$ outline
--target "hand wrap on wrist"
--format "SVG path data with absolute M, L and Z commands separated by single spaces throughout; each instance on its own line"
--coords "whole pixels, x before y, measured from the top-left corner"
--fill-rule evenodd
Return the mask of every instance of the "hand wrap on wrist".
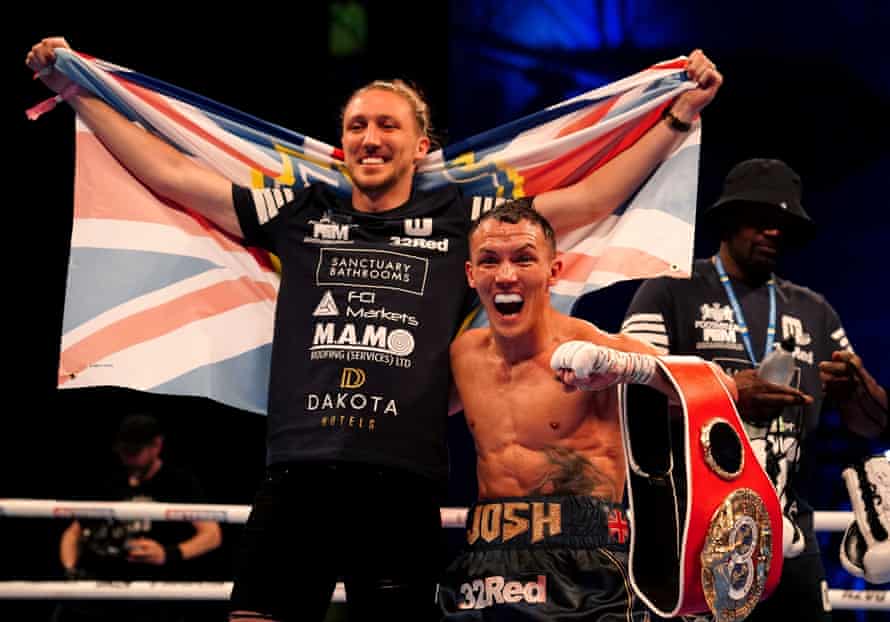
M 569 341 L 559 346 L 554 352 L 551 358 L 551 367 L 557 372 L 562 369 L 571 369 L 578 380 L 584 380 L 595 374 L 599 375 L 612 374 L 617 376 L 617 382 L 635 384 L 648 384 L 656 373 L 657 365 L 652 355 L 621 351 L 583 341 Z

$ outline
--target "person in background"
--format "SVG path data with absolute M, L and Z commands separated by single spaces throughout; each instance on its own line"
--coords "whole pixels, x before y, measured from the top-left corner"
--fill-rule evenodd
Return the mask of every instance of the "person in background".
M 180 522 L 176 521 L 83 519 L 73 521 L 63 533 L 60 544 L 60 560 L 68 578 L 126 581 L 142 580 L 159 581 L 193 578 L 192 561 L 220 547 L 222 540 L 220 525 L 212 521 Z M 164 439 L 158 420 L 146 414 L 130 414 L 122 419 L 112 448 L 119 461 L 119 467 L 96 491 L 95 497 L 100 500 L 187 503 L 204 503 L 204 493 L 196 476 L 188 468 L 170 464 L 161 457 Z M 121 620 L 164 622 L 182 619 L 175 605 L 141 603 L 80 601 L 61 606 L 55 613 L 54 622 Z

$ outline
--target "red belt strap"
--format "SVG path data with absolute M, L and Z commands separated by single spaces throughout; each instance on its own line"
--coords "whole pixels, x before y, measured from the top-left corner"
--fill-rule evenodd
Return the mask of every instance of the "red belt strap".
M 629 567 L 633 589 L 648 606 L 663 617 L 711 612 L 728 621 L 744 619 L 758 602 L 776 589 L 782 570 L 782 526 L 780 505 L 775 491 L 752 450 L 733 402 L 714 369 L 699 357 L 663 356 L 658 362 L 680 396 L 680 404 L 669 405 L 667 397 L 643 385 L 623 386 L 621 415 L 626 456 L 632 529 Z

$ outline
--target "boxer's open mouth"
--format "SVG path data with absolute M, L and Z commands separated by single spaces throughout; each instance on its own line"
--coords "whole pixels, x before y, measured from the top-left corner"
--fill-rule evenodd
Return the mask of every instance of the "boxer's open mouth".
M 494 298 L 494 306 L 498 313 L 505 316 L 512 315 L 519 313 L 523 307 L 524 301 L 521 295 L 513 293 L 511 294 L 496 294 Z

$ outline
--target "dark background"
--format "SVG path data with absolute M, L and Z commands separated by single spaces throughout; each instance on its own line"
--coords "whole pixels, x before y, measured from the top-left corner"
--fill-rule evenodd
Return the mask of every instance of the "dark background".
M 156 6 L 130 15 L 49 10 L 6 28 L 4 137 L 11 137 L 7 238 L 12 243 L 8 258 L 5 411 L 1 450 L 0 496 L 66 499 L 81 495 L 85 482 L 111 466 L 110 438 L 122 414 L 148 409 L 160 417 L 167 431 L 167 459 L 194 467 L 213 502 L 249 504 L 264 463 L 264 419 L 201 399 L 151 395 L 111 388 L 58 391 L 54 389 L 71 219 L 73 136 L 71 111 L 62 108 L 31 124 L 21 112 L 48 94 L 21 63 L 29 47 L 43 36 L 62 34 L 77 49 L 183 87 L 326 142 L 337 143 L 339 109 L 353 89 L 375 78 L 405 77 L 419 82 L 432 106 L 434 124 L 446 142 L 462 138 L 701 46 L 717 64 L 727 82 L 705 113 L 699 209 L 716 199 L 725 172 L 737 161 L 753 156 L 785 159 L 803 178 L 804 206 L 821 228 L 815 242 L 786 260 L 780 274 L 824 294 L 838 312 L 854 346 L 878 381 L 890 385 L 887 275 L 890 219 L 886 188 L 890 174 L 890 47 L 890 4 L 879 0 L 804 2 L 659 2 L 652 0 L 512 2 L 454 0 L 449 3 L 367 3 L 367 39 L 354 53 L 337 57 L 329 54 L 330 7 L 324 2 L 259 8 L 228 18 Z M 57 553 L 61 521 L 0 518 L 0 580 L 59 577 Z M 852 437 L 840 427 L 836 413 L 828 413 L 814 442 L 819 458 L 819 489 L 812 500 L 819 509 L 849 508 L 839 471 L 846 463 L 881 447 Z M 450 505 L 466 505 L 475 495 L 472 446 L 460 417 L 451 419 L 452 465 Z M 584 299 L 577 312 L 608 330 L 616 331 L 636 283 L 623 283 Z M 831 587 L 865 587 L 837 565 L 838 537 L 825 534 L 822 542 Z M 208 565 L 213 578 L 226 578 L 238 526 L 225 527 L 226 543 Z M 26 619 L 42 619 L 47 606 L 0 602 L 0 611 L 26 611 Z M 698 232 L 695 256 L 713 253 L 717 242 Z M 867 619 L 864 615 L 836 613 L 836 619 Z

